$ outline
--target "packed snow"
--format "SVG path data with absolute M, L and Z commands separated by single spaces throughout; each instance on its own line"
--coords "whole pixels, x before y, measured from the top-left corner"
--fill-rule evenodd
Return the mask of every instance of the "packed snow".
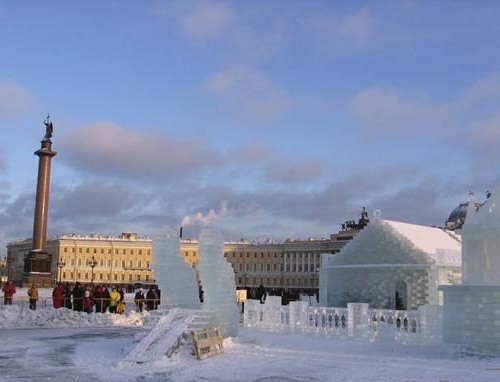
M 34 311 L 16 306 L 0 306 L 0 333 L 2 340 L 0 351 L 0 381 L 161 381 L 185 382 L 192 381 L 237 381 L 270 382 L 276 381 L 293 382 L 303 381 L 402 382 L 408 381 L 423 382 L 498 382 L 500 378 L 500 358 L 478 356 L 466 354 L 452 356 L 432 347 L 400 345 L 385 347 L 376 344 L 294 333 L 272 333 L 241 327 L 239 337 L 224 340 L 224 353 L 200 361 L 194 356 L 193 345 L 188 341 L 184 342 L 170 358 L 164 357 L 158 360 L 156 355 L 141 354 L 137 359 L 131 358 L 138 343 L 153 332 L 151 321 L 152 316 L 149 312 L 138 313 L 131 310 L 123 315 L 112 314 L 78 313 L 64 309 L 45 308 Z

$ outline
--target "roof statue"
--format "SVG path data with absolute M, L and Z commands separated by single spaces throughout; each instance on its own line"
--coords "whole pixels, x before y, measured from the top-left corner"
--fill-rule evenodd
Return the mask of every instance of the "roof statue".
M 50 120 L 50 115 L 47 115 L 47 117 L 44 123 L 46 128 L 46 132 L 44 138 L 45 139 L 49 139 L 52 137 L 53 129 L 53 124 Z

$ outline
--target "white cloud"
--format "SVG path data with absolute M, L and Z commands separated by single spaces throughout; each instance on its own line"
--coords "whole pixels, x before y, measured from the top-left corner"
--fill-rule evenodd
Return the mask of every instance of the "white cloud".
M 359 42 L 365 41 L 370 35 L 373 30 L 374 23 L 372 15 L 365 8 L 355 13 L 347 16 L 339 22 L 337 30 L 339 35 L 345 38 Z
M 208 144 L 200 138 L 181 139 L 165 134 L 142 133 L 137 130 L 128 129 L 113 123 L 100 123 L 63 133 L 60 139 L 60 144 L 66 153 L 65 157 L 70 165 L 77 167 L 81 170 L 85 170 L 112 175 L 124 175 L 137 178 L 147 178 L 164 177 L 210 166 L 219 161 L 218 154 L 210 148 Z
M 273 161 L 268 164 L 266 170 L 266 177 L 272 181 L 279 181 L 287 183 L 306 182 L 317 179 L 321 172 L 321 166 L 319 162 L 315 160 L 305 160 L 297 163 L 296 161 L 288 159 L 287 161 Z
M 221 97 L 227 112 L 235 116 L 250 120 L 259 120 L 264 121 L 276 119 L 281 117 L 289 111 L 292 106 L 292 100 L 286 92 L 274 83 L 262 72 L 250 67 L 235 67 L 216 73 L 205 81 L 205 89 L 209 92 Z
M 464 108 L 471 107 L 474 103 L 491 99 L 495 99 L 497 102 L 500 95 L 500 75 L 493 75 L 485 77 L 479 79 L 469 88 L 464 91 L 457 101 L 457 106 L 462 109 Z
M 320 51 L 329 51 L 334 47 L 336 48 L 348 46 L 359 46 L 364 44 L 370 40 L 375 30 L 376 21 L 370 11 L 366 9 L 362 9 L 355 12 L 341 16 L 337 14 L 325 12 L 310 12 L 302 16 L 302 26 L 304 33 Z
M 448 105 L 434 105 L 426 100 L 424 96 L 408 96 L 400 94 L 397 90 L 388 88 L 378 87 L 374 87 L 362 91 L 354 95 L 348 102 L 348 107 L 349 111 L 355 118 L 362 133 L 372 137 L 381 134 L 391 134 L 396 132 L 400 134 L 418 134 L 424 131 L 434 130 L 436 132 L 444 132 L 449 124 L 452 108 Z
M 25 88 L 12 82 L 4 81 L 0 81 L 0 114 L 12 118 L 17 118 L 29 113 L 37 108 L 37 101 L 34 95 L 33 95 Z
M 467 141 L 471 143 L 472 147 L 476 154 L 486 155 L 488 158 L 495 157 L 497 161 L 500 157 L 498 149 L 500 145 L 500 110 L 495 114 L 490 116 L 473 124 L 473 129 L 467 134 Z
M 181 18 L 181 25 L 185 33 L 192 39 L 199 41 L 205 41 L 210 40 L 224 36 L 228 28 L 233 24 L 235 17 L 234 11 L 227 4 L 217 3 L 203 3 L 193 11 Z

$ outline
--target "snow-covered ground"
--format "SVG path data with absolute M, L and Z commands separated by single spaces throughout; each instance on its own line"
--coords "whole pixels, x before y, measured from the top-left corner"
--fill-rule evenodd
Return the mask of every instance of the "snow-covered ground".
M 193 345 L 184 343 L 172 357 L 154 361 L 142 356 L 143 363 L 124 361 L 136 344 L 150 332 L 151 328 L 143 325 L 150 313 L 129 313 L 123 316 L 107 314 L 86 314 L 48 308 L 34 312 L 16 307 L 1 307 L 0 309 L 0 328 L 1 345 L 0 350 L 0 381 L 180 381 L 242 381 L 265 382 L 281 381 L 292 382 L 298 381 L 403 382 L 407 381 L 424 382 L 498 382 L 500 378 L 500 358 L 483 357 L 466 355 L 452 357 L 440 348 L 398 346 L 394 348 L 385 348 L 375 344 L 348 341 L 308 335 L 269 333 L 241 327 L 239 337 L 225 340 L 225 353 L 198 362 L 193 353 Z

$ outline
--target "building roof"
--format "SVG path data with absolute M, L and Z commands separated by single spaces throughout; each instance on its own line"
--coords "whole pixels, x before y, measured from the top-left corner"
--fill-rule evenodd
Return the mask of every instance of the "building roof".
M 371 223 L 362 231 L 335 256 L 328 257 L 326 266 L 350 266 L 361 265 L 366 266 L 371 265 L 375 266 L 386 265 L 400 266 L 405 265 L 446 265 L 459 267 L 461 263 L 461 238 L 453 232 L 444 229 L 386 220 L 376 220 Z

